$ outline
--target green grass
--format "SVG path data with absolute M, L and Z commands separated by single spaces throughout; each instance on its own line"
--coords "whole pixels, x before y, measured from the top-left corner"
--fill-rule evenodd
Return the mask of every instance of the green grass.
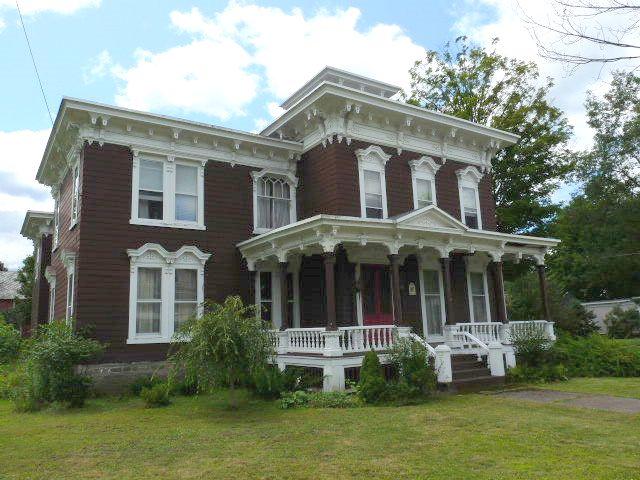
M 75 479 L 274 478 L 392 478 L 472 478 L 477 479 L 514 478 L 578 478 L 619 479 L 640 478 L 640 416 L 528 403 L 484 394 L 442 397 L 423 405 L 407 407 L 370 407 L 340 410 L 322 409 L 281 410 L 274 403 L 246 400 L 240 411 L 228 411 L 221 395 L 177 399 L 168 408 L 144 409 L 141 399 L 99 399 L 90 401 L 85 409 L 75 411 L 51 409 L 33 414 L 13 414 L 10 403 L 0 400 L 0 479 Z
M 613 377 L 601 377 L 597 378 L 573 378 L 565 382 L 559 382 L 548 384 L 537 385 L 535 387 L 571 392 L 597 394 L 601 394 L 640 399 L 640 377 L 615 378 Z

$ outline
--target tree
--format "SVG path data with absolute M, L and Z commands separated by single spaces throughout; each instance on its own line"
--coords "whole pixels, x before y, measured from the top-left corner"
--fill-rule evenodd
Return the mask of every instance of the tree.
M 6 271 L 8 270 L 5 265 L 1 260 L 0 262 L 0 271 Z
M 593 63 L 602 64 L 640 59 L 640 44 L 636 34 L 640 17 L 640 6 L 632 1 L 618 0 L 552 0 L 549 5 L 552 13 L 543 19 L 536 19 L 525 12 L 525 20 L 533 26 L 533 33 L 537 43 L 539 52 L 542 57 L 576 66 Z
M 19 328 L 21 328 L 29 324 L 31 319 L 32 294 L 34 286 L 34 274 L 35 260 L 33 254 L 24 259 L 22 266 L 18 271 L 17 275 L 17 279 L 20 284 L 18 291 L 18 298 L 16 298 L 14 307 L 7 312 L 7 321 L 14 324 Z
M 442 53 L 431 51 L 411 69 L 411 89 L 407 98 L 410 103 L 520 135 L 520 141 L 499 151 L 493 161 L 494 193 L 497 205 L 498 227 L 502 232 L 546 234 L 549 223 L 559 208 L 548 199 L 557 186 L 559 181 L 572 169 L 572 163 L 565 150 L 566 143 L 571 134 L 571 129 L 562 111 L 547 100 L 547 95 L 553 84 L 550 78 L 541 82 L 536 64 L 502 56 L 493 51 L 469 46 L 464 36 L 456 39 L 457 51 L 453 52 L 449 43 Z
M 202 317 L 189 319 L 180 331 L 173 345 L 177 350 L 169 357 L 173 365 L 173 375 L 184 374 L 187 381 L 198 385 L 199 391 L 209 391 L 217 387 L 228 387 L 230 391 L 230 404 L 233 409 L 238 408 L 235 393 L 237 388 L 248 383 L 253 376 L 266 367 L 269 357 L 275 354 L 267 324 L 257 317 L 253 306 L 245 306 L 239 296 L 231 296 L 226 298 L 223 304 L 207 304 Z M 181 341 L 188 337 L 188 342 Z

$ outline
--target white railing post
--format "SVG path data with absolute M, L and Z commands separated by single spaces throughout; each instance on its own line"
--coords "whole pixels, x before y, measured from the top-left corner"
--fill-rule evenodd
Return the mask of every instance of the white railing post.
M 509 324 L 501 324 L 499 328 L 499 339 L 501 343 L 505 344 L 509 344 L 510 342 L 510 328 Z
M 503 357 L 503 348 L 501 343 L 496 341 L 490 343 L 488 347 L 489 349 L 488 361 L 491 373 L 491 376 L 496 376 L 501 377 L 505 376 L 505 371 Z
M 435 369 L 437 373 L 437 379 L 438 383 L 452 383 L 451 348 L 443 343 L 435 348 Z
M 343 352 L 342 348 L 340 344 L 340 338 L 344 333 L 340 331 L 325 331 L 321 333 L 321 337 L 324 338 L 324 348 L 322 352 L 324 356 L 342 356 Z
M 284 354 L 288 353 L 289 341 L 289 336 L 287 330 L 283 331 L 276 331 L 277 345 L 277 354 Z
M 550 341 L 555 341 L 556 339 L 555 333 L 554 330 L 554 323 L 555 322 L 547 321 L 545 325 L 545 330 L 548 337 Z
M 405 326 L 397 326 L 396 329 L 398 336 L 399 339 L 405 338 L 409 338 L 411 334 L 411 327 Z
M 505 361 L 507 368 L 514 368 L 516 365 L 516 359 L 514 350 L 512 346 L 506 346 L 505 348 L 504 346 L 504 351 Z

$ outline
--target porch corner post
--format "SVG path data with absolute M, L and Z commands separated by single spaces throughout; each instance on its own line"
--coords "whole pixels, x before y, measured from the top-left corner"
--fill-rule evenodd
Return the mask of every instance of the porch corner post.
M 550 309 L 548 293 L 548 289 L 546 277 L 545 266 L 543 262 L 538 262 L 537 267 L 539 279 L 541 299 L 542 301 L 543 313 L 547 322 L 552 321 L 550 313 Z
M 326 321 L 326 331 L 337 331 L 336 318 L 336 308 L 335 285 L 335 268 L 336 258 L 335 253 L 331 252 L 323 253 L 323 259 L 325 278 Z
M 256 302 L 255 293 L 255 287 L 256 271 L 254 270 L 248 270 L 249 292 L 248 304 L 253 306 Z
M 446 324 L 451 325 L 455 324 L 453 305 L 452 289 L 451 270 L 451 259 L 448 255 L 440 258 L 442 269 L 443 277 L 446 317 Z
M 288 292 L 287 273 L 288 262 L 279 262 L 280 272 L 280 301 L 281 321 L 281 325 L 280 330 L 285 330 L 291 327 L 290 322 L 288 304 Z
M 507 317 L 505 297 L 504 287 L 503 268 L 503 261 L 493 261 L 494 271 L 496 295 L 497 311 L 498 321 L 502 323 L 507 323 Z
M 403 320 L 402 306 L 400 286 L 400 277 L 399 273 L 400 261 L 400 257 L 397 253 L 388 255 L 391 265 L 392 294 L 393 298 L 394 325 L 400 326 L 404 325 Z

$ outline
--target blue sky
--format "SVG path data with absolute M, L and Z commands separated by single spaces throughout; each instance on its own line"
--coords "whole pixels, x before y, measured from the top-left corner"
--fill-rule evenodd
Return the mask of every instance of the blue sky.
M 543 72 L 559 79 L 554 94 L 576 128 L 576 146 L 587 145 L 590 135 L 584 126 L 583 98 L 585 90 L 598 84 L 592 72 L 587 71 L 570 77 L 558 67 L 538 60 L 535 44 L 523 26 L 517 3 L 512 0 L 394 1 L 273 1 L 267 2 L 107 0 L 20 0 L 20 4 L 53 117 L 64 95 L 182 117 L 256 132 L 279 114 L 278 103 L 324 66 L 329 64 L 406 87 L 409 67 L 429 49 L 437 49 L 460 34 L 467 34 L 475 43 L 488 45 L 494 36 L 500 36 L 502 53 L 538 61 Z M 52 209 L 49 192 L 33 180 L 51 124 L 36 80 L 13 0 L 0 0 L 0 59 L 3 69 L 0 78 L 0 176 L 0 259 L 14 269 L 31 250 L 30 242 L 20 237 L 18 233 L 26 209 Z M 565 187 L 561 193 L 566 199 L 569 189 Z

